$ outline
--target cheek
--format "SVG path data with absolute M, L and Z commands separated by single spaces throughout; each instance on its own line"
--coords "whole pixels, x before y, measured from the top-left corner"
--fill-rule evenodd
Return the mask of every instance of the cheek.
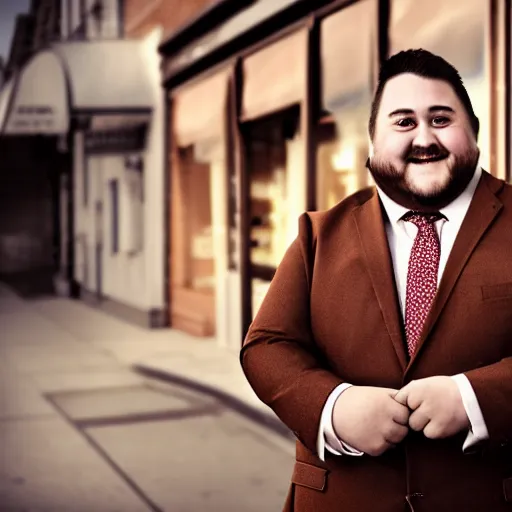
M 475 141 L 470 138 L 467 134 L 462 131 L 456 130 L 451 131 L 447 130 L 442 130 L 438 135 L 438 139 L 441 144 L 451 153 L 456 154 L 462 154 L 470 150 L 474 149 L 476 145 Z
M 395 135 L 389 135 L 391 136 L 382 137 L 379 142 L 375 149 L 379 156 L 387 160 L 402 160 L 404 155 L 410 148 L 411 141 L 403 137 L 398 137 Z

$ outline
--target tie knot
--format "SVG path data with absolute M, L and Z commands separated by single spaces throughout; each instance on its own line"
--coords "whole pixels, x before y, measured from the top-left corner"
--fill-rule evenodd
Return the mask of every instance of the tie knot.
M 402 217 L 405 222 L 411 222 L 417 226 L 418 228 L 423 227 L 429 224 L 432 224 L 441 219 L 446 217 L 439 212 L 423 212 L 409 211 Z

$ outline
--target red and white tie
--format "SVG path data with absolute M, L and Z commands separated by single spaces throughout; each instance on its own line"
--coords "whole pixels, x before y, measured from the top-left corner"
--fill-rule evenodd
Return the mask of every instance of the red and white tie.
M 410 211 L 403 217 L 404 221 L 411 222 L 419 228 L 414 241 L 409 260 L 406 290 L 405 327 L 408 350 L 410 357 L 414 354 L 422 332 L 423 327 L 437 290 L 438 271 L 440 258 L 440 243 L 434 222 L 445 217 L 439 213 L 421 213 Z

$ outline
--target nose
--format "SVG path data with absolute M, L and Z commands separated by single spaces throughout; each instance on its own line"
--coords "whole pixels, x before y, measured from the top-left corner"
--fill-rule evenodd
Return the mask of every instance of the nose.
M 437 139 L 434 133 L 434 130 L 430 124 L 422 122 L 418 125 L 414 139 L 413 145 L 420 147 L 428 147 L 432 145 L 438 143 Z

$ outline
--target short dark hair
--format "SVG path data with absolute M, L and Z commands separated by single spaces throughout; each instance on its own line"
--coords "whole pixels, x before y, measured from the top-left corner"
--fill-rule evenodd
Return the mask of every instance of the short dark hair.
M 423 49 L 409 49 L 411 50 L 402 51 L 392 56 L 384 62 L 380 70 L 378 84 L 372 103 L 368 129 L 372 141 L 375 134 L 375 128 L 376 120 L 381 101 L 383 90 L 388 80 L 398 75 L 406 73 L 411 73 L 426 78 L 443 80 L 449 83 L 452 87 L 464 106 L 468 114 L 475 137 L 478 138 L 479 126 L 479 121 L 474 113 L 470 99 L 459 73 L 453 66 L 441 57 Z

